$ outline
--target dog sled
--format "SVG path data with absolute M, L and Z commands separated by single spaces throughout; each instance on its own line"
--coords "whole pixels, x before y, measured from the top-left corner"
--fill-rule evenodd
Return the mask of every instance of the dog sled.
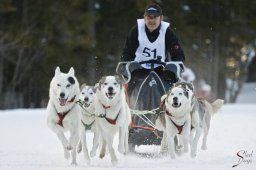
M 163 96 L 171 86 L 181 78 L 181 74 L 184 68 L 182 62 L 169 62 L 165 63 L 155 60 L 149 60 L 151 61 L 141 62 L 132 61 L 128 62 L 120 62 L 117 67 L 116 72 L 124 79 L 125 83 L 125 88 L 127 100 L 129 106 L 131 110 L 132 118 L 132 123 L 130 124 L 129 135 L 129 147 L 130 151 L 134 151 L 135 146 L 146 145 L 160 145 L 163 133 L 162 131 L 158 131 L 155 126 L 155 121 L 157 117 L 157 112 L 159 112 L 159 108 L 161 100 L 161 96 Z

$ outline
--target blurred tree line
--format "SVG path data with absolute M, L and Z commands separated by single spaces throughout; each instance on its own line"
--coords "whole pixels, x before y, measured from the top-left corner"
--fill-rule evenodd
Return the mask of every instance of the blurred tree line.
M 13 108 L 45 107 L 48 100 L 48 87 L 57 65 L 66 73 L 72 65 L 75 69 L 79 82 L 93 85 L 101 76 L 115 73 L 116 66 L 120 58 L 122 49 L 129 29 L 135 24 L 137 18 L 142 18 L 146 4 L 154 1 L 147 0 L 67 0 L 59 1 L 45 0 L 41 1 L 27 0 L 0 0 L 0 109 Z M 212 86 L 213 97 L 226 98 L 228 102 L 234 102 L 244 81 L 248 78 L 248 68 L 255 72 L 250 74 L 256 75 L 255 67 L 251 67 L 250 63 L 256 63 L 253 53 L 256 45 L 256 16 L 256 1 L 242 0 L 199 0 L 195 1 L 185 0 L 156 0 L 162 7 L 166 21 L 170 22 L 172 27 L 178 36 L 186 54 L 186 65 L 193 69 L 197 77 L 197 81 L 203 80 Z M 250 76 L 249 81 L 256 81 L 256 77 Z M 225 96 L 227 91 L 233 92 L 229 96 Z

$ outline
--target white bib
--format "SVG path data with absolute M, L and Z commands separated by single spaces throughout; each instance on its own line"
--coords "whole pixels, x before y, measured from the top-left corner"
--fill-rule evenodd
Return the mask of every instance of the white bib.
M 145 23 L 144 19 L 139 19 L 137 20 L 138 26 L 138 34 L 139 46 L 136 51 L 135 56 L 135 61 L 141 62 L 144 61 L 152 60 L 156 60 L 159 58 L 161 58 L 161 62 L 165 62 L 166 57 L 165 40 L 165 36 L 166 30 L 169 26 L 169 23 L 162 21 L 161 23 L 161 27 L 159 31 L 159 35 L 157 39 L 153 42 L 152 43 L 149 41 L 145 31 Z

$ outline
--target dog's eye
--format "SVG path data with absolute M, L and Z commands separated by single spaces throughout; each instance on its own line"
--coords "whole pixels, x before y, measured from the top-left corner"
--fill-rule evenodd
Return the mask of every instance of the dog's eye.
M 69 84 L 65 86 L 67 87 L 68 88 L 72 85 Z
M 114 85 L 117 85 L 117 83 L 114 83 Z
M 107 85 L 107 83 L 104 83 L 104 85 Z
M 84 95 L 86 93 L 83 92 L 80 94 Z
M 182 94 L 183 93 L 179 93 L 180 97 Z
M 56 85 L 59 87 L 62 85 L 58 84 Z
M 90 91 L 90 95 L 93 95 L 92 91 L 91 93 Z
M 174 94 L 175 93 L 171 93 L 172 97 Z

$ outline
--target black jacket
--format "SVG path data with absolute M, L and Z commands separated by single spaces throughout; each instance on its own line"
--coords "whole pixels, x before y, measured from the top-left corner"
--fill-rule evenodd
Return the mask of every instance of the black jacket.
M 185 58 L 184 53 L 178 41 L 178 39 L 173 30 L 169 27 L 168 27 L 166 31 L 165 38 L 165 49 L 170 53 L 171 57 L 171 61 L 180 61 L 184 62 L 185 60 Z M 138 34 L 138 25 L 136 24 L 130 31 L 127 37 L 124 49 L 122 54 L 121 61 L 134 61 L 135 57 L 135 53 L 139 45 Z M 156 30 L 151 33 L 145 25 L 145 30 L 148 38 L 150 42 L 154 42 L 157 38 L 159 34 L 159 32 L 160 28 L 161 24 Z M 169 61 L 168 57 L 166 61 Z

